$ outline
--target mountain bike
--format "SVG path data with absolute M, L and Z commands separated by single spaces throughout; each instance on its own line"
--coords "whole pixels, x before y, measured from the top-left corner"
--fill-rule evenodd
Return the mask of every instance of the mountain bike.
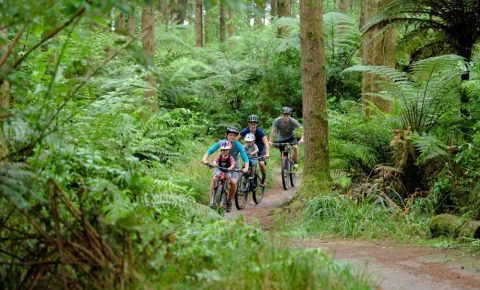
M 285 143 L 275 142 L 274 145 L 280 150 L 281 154 L 281 169 L 282 185 L 285 191 L 287 190 L 288 184 L 288 179 L 289 179 L 291 187 L 295 187 L 295 175 L 294 164 L 291 151 L 292 151 L 293 145 L 289 143 Z
M 238 210 L 243 209 L 247 203 L 248 199 L 248 196 L 251 192 L 255 204 L 259 204 L 263 199 L 265 190 L 265 186 L 261 185 L 261 179 L 259 173 L 258 162 L 255 166 L 249 166 L 249 169 L 248 173 L 242 174 L 238 183 L 238 189 L 235 195 L 235 204 Z M 251 156 L 253 157 L 249 157 L 250 160 L 264 160 L 264 157 L 255 157 Z
M 220 170 L 222 174 L 215 176 L 214 187 L 214 194 L 213 199 L 214 205 L 212 208 L 218 213 L 223 216 L 226 209 L 226 205 L 228 194 L 229 183 L 226 179 L 226 174 L 229 172 L 237 172 L 241 170 L 237 169 L 230 170 L 224 167 L 216 166 L 210 163 L 205 163 L 206 166 L 210 168 L 216 168 Z

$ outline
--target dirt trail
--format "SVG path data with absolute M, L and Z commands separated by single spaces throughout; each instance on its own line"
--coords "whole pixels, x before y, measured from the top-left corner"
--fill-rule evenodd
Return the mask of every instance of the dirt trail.
M 327 239 L 314 238 L 310 239 L 298 239 L 287 240 L 293 247 L 314 248 L 322 249 L 337 261 L 350 263 L 358 272 L 367 276 L 378 285 L 377 289 L 414 290 L 421 290 L 432 289 L 439 290 L 462 289 L 480 289 L 480 253 L 473 255 L 465 254 L 455 250 L 425 247 L 413 245 L 398 245 L 383 241 L 369 242 L 371 241 Z M 264 199 L 259 205 L 255 205 L 251 199 L 245 209 L 241 211 L 233 210 L 226 218 L 233 219 L 243 214 L 247 223 L 257 223 L 265 230 L 274 230 L 274 225 L 272 220 L 271 213 L 285 202 L 291 199 L 297 191 L 298 187 L 282 190 L 280 181 L 276 180 L 274 186 L 266 191 Z

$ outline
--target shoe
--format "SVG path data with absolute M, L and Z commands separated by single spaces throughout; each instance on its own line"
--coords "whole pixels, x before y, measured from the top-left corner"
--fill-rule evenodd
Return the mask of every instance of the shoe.
M 298 164 L 296 163 L 293 164 L 293 169 L 297 169 L 298 168 Z
M 232 202 L 230 199 L 228 202 L 227 200 L 226 207 L 226 212 L 230 212 L 232 208 Z
M 266 185 L 266 177 L 262 177 L 261 183 L 260 186 L 265 187 Z
M 213 199 L 212 199 L 209 204 L 209 207 L 213 209 L 215 207 L 215 203 L 214 203 Z

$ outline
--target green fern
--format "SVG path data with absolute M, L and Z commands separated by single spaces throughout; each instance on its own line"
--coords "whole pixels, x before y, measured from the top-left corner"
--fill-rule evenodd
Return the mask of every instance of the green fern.
M 446 148 L 445 144 L 434 135 L 429 134 L 419 135 L 418 133 L 410 136 L 412 140 L 414 145 L 421 153 L 418 157 L 417 162 L 418 165 L 424 165 L 430 160 L 437 158 L 443 158 L 443 159 L 448 157 L 448 153 L 446 152 Z

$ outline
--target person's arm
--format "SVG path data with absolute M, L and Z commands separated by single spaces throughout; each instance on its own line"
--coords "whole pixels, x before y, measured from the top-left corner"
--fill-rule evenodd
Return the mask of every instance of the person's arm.
M 262 139 L 263 142 L 265 147 L 265 157 L 267 158 L 269 157 L 269 153 L 270 147 L 268 140 L 266 136 L 263 136 Z
M 256 144 L 252 144 L 254 145 L 254 152 L 253 150 L 252 155 L 257 156 L 259 151 L 259 149 L 257 145 Z
M 218 163 L 220 156 L 218 156 L 214 159 L 213 164 L 214 166 L 218 166 Z
M 303 143 L 304 138 L 304 134 L 302 129 L 303 129 L 301 125 L 297 120 L 292 118 L 293 124 L 294 122 L 295 130 L 302 130 L 302 133 L 300 139 L 298 141 L 299 144 Z
M 274 137 L 276 135 L 276 131 L 275 127 L 272 127 L 272 129 L 270 135 L 270 143 L 273 143 Z
M 221 142 L 217 142 L 210 148 L 207 151 L 203 157 L 202 161 L 201 162 L 206 164 L 207 162 L 208 164 L 208 157 L 214 153 L 215 151 L 219 149 L 220 143 Z
M 244 128 L 244 129 L 240 131 L 239 135 L 238 135 L 236 140 L 240 140 L 244 137 L 245 137 L 248 132 L 247 128 Z
M 234 157 L 230 155 L 230 160 L 231 166 L 227 169 L 232 170 L 235 166 L 236 162 L 234 158 L 232 158 Z

